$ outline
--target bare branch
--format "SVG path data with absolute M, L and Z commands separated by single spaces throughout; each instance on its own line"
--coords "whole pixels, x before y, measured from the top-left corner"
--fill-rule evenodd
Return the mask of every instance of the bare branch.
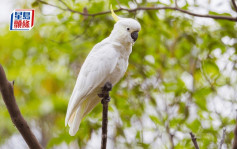
M 112 84 L 110 82 L 106 82 L 103 88 L 102 89 L 102 93 L 101 93 L 97 95 L 101 98 L 103 98 L 101 102 L 103 104 L 103 108 L 102 123 L 102 132 L 101 145 L 101 149 L 106 149 L 107 139 L 107 133 L 108 117 L 108 104 L 110 100 L 109 91 L 113 90 L 112 89 Z
M 237 149 L 237 115 L 236 117 L 236 125 L 234 131 L 234 136 L 233 145 L 232 149 Z M 237 113 L 237 108 L 236 111 Z
M 47 5 L 58 8 L 59 9 L 66 11 L 68 9 L 65 9 L 55 5 L 49 3 L 41 0 L 37 0 L 37 2 Z
M 234 138 L 233 145 L 233 149 L 237 149 L 237 122 L 234 130 Z
M 117 4 L 118 2 L 119 8 L 121 8 L 121 4 L 119 0 L 116 0 Z
M 175 7 L 178 8 L 177 0 L 175 0 Z
M 138 2 L 136 1 L 138 0 L 133 0 L 134 3 L 138 6 L 139 6 Z
M 13 88 L 14 80 L 13 82 L 9 82 L 6 77 L 6 75 L 3 68 L 1 64 L 0 65 L 0 89 L 2 96 L 3 99 L 5 103 L 9 113 L 12 121 L 17 128 L 28 145 L 30 149 L 42 149 L 42 147 L 39 143 L 34 135 L 30 129 L 27 123 L 22 116 L 18 106 L 15 99 Z
M 235 1 L 236 0 L 232 0 L 232 3 L 235 10 L 237 13 L 237 7 Z
M 191 132 L 190 131 L 191 138 L 193 143 L 195 147 L 195 149 L 199 149 L 199 147 L 197 143 L 195 135 Z
M 59 0 L 63 5 L 70 9 L 70 8 L 63 0 Z
M 174 149 L 175 145 L 174 147 L 174 142 L 173 137 L 174 139 L 174 134 L 171 133 L 170 130 L 169 124 L 167 122 L 166 127 L 166 132 L 167 132 L 169 136 L 169 140 L 171 145 L 170 149 Z
M 236 117 L 236 119 L 235 119 L 237 123 L 237 109 L 235 109 Z
M 224 127 L 223 132 L 220 143 L 219 148 L 220 149 L 222 149 L 222 146 L 224 143 L 226 132 L 226 127 L 225 129 Z
M 165 7 L 138 7 L 133 9 L 121 8 L 114 10 L 114 12 L 125 11 L 130 12 L 134 12 L 143 10 L 147 11 L 158 10 L 172 10 L 181 12 L 192 16 L 199 17 L 207 18 L 218 19 L 233 21 L 237 22 L 237 17 L 225 16 L 218 15 L 200 14 L 195 13 L 175 7 L 163 6 Z M 101 15 L 108 14 L 111 12 L 109 11 L 104 11 L 96 13 L 86 13 L 77 11 L 70 8 L 66 6 L 66 8 L 62 8 L 58 6 L 48 3 L 42 0 L 36 0 L 39 2 L 43 4 L 44 4 L 48 5 L 53 6 L 64 11 L 69 11 L 73 13 L 77 13 L 84 16 L 89 16 L 93 17 Z
M 90 19 L 88 24 L 87 25 L 87 26 L 83 32 L 82 33 L 75 36 L 73 38 L 66 41 L 57 41 L 53 39 L 49 39 L 50 41 L 60 44 L 68 43 L 73 41 L 84 36 L 86 33 L 88 29 L 92 22 L 92 19 Z

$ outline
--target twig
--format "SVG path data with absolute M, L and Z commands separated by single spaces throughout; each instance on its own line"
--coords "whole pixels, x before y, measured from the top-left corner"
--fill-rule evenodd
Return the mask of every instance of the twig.
M 174 138 L 173 140 L 174 136 L 175 135 L 170 132 L 169 122 L 167 122 L 166 125 L 166 132 L 168 133 L 169 137 L 169 138 L 171 145 L 170 149 L 174 149 Z
M 57 41 L 52 39 L 48 39 L 51 41 L 59 44 L 62 44 L 74 41 L 75 40 L 82 37 L 82 36 L 86 35 L 86 33 L 90 26 L 92 21 L 92 19 L 90 19 L 88 24 L 85 26 L 87 26 L 82 33 L 73 37 L 73 38 L 66 41 Z
M 102 89 L 102 93 L 97 95 L 101 98 L 103 98 L 101 102 L 103 105 L 103 109 L 102 124 L 102 132 L 101 145 L 101 149 L 106 149 L 107 139 L 107 133 L 108 117 L 108 104 L 110 100 L 109 91 L 113 90 L 112 89 L 112 84 L 110 82 L 106 82 L 103 88 Z
M 220 149 L 222 149 L 222 146 L 224 143 L 226 132 L 226 127 L 225 129 L 224 127 L 223 132 L 220 143 L 219 148 Z
M 0 89 L 2 96 L 3 99 L 5 103 L 9 113 L 12 121 L 19 131 L 28 145 L 30 149 L 42 149 L 42 147 L 39 143 L 34 135 L 30 129 L 27 123 L 22 116 L 18 106 L 16 102 L 13 89 L 14 81 L 12 82 L 10 82 L 7 80 L 5 72 L 1 64 L 0 65 Z
M 175 7 L 178 8 L 177 0 L 175 0 Z
M 140 6 L 138 2 L 136 1 L 138 0 L 133 0 L 134 3 L 139 7 Z
M 237 123 L 237 108 L 235 111 L 236 115 L 236 119 L 235 119 Z
M 63 0 L 59 0 L 61 3 L 69 9 L 71 9 Z
M 60 9 L 66 11 L 67 9 L 62 8 L 58 6 L 51 4 L 45 1 L 39 0 L 37 0 L 37 2 L 47 5 Z
M 117 4 L 118 2 L 119 8 L 121 8 L 121 4 L 119 0 L 116 0 Z
M 236 0 L 232 0 L 232 3 L 235 10 L 237 13 L 237 7 L 235 1 Z
M 236 125 L 234 130 L 234 134 L 233 147 L 232 149 L 237 149 L 237 115 L 236 116 Z M 237 114 L 237 109 L 236 108 L 236 112 Z
M 199 149 L 199 147 L 197 143 L 195 135 L 191 132 L 190 131 L 191 138 L 193 143 L 195 147 L 195 149 Z
M 138 7 L 133 9 L 121 8 L 114 10 L 114 12 L 125 11 L 130 12 L 134 12 L 144 10 L 148 11 L 155 10 L 173 10 L 181 12 L 192 16 L 199 17 L 207 18 L 218 19 L 233 21 L 237 22 L 237 17 L 225 16 L 218 15 L 200 14 L 195 13 L 185 10 L 182 9 L 177 7 L 163 6 L 165 7 Z M 104 11 L 96 13 L 86 13 L 74 10 L 70 8 L 65 5 L 68 8 L 62 8 L 58 6 L 51 4 L 42 0 L 36 0 L 39 2 L 43 4 L 49 5 L 55 7 L 64 11 L 69 11 L 73 13 L 77 13 L 83 16 L 89 16 L 93 17 L 101 15 L 108 14 L 111 12 L 109 11 Z
M 234 138 L 233 145 L 233 149 L 237 149 L 237 122 L 234 130 Z

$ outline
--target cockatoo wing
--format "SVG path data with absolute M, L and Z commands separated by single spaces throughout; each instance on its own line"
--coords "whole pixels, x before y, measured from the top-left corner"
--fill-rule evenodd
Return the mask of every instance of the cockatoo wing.
M 66 126 L 70 118 L 77 109 L 79 106 L 86 98 L 88 96 L 92 93 L 98 91 L 98 88 L 103 86 L 106 81 L 109 81 L 108 78 L 115 68 L 119 57 L 120 55 L 118 51 L 110 44 L 105 44 L 101 45 L 96 45 L 92 50 L 86 59 L 82 67 L 78 76 L 77 81 L 68 105 L 68 108 L 65 121 Z

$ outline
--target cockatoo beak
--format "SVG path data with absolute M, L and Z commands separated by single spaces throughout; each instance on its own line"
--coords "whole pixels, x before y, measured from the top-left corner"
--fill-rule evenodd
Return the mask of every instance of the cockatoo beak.
M 113 18 L 116 22 L 119 21 L 120 17 L 117 16 L 114 12 L 112 8 L 112 5 L 110 5 L 111 14 Z

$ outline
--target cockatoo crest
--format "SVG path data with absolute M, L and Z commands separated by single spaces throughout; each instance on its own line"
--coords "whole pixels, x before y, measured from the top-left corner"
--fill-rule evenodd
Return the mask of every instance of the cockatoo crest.
M 113 18 L 116 22 L 121 18 L 117 16 L 114 12 L 112 8 L 112 5 L 110 5 L 111 14 Z

